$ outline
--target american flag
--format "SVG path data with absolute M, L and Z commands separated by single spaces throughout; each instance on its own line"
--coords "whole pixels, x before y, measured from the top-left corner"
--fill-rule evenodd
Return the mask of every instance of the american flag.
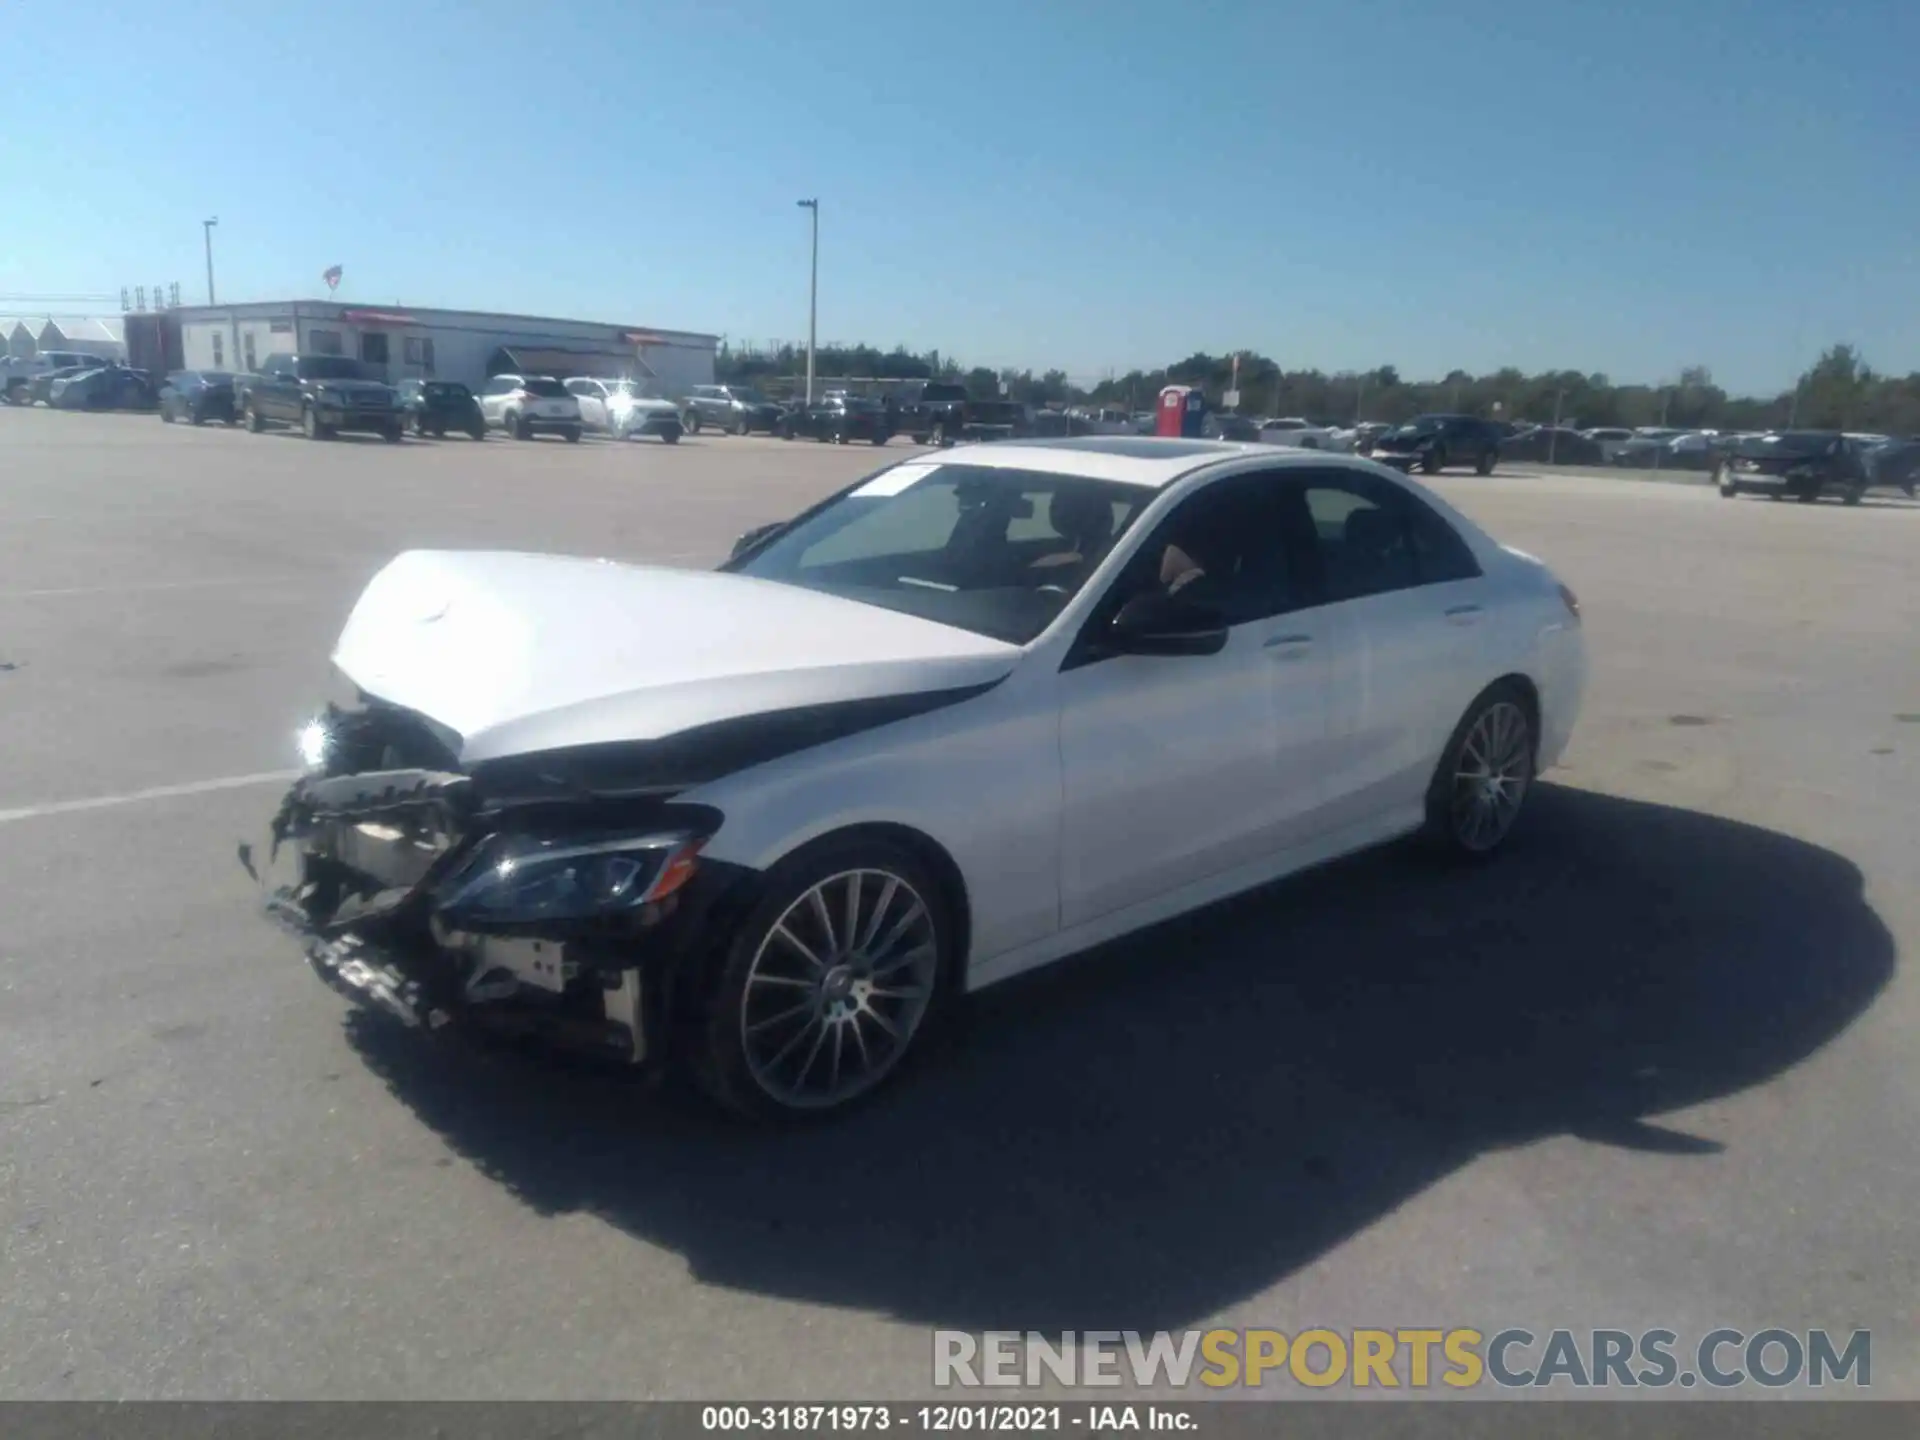
M 323 273 L 323 280 L 331 290 L 337 288 L 343 274 L 343 266 L 336 264 L 327 268 Z

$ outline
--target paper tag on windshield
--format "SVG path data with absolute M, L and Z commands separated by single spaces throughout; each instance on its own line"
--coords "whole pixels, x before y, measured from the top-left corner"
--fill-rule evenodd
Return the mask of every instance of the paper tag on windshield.
M 898 495 L 941 467 L 930 464 L 902 464 L 882 473 L 851 492 L 850 498 L 885 497 Z

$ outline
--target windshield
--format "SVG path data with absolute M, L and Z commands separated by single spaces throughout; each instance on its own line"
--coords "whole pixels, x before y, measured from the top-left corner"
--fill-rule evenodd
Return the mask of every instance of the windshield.
M 908 463 L 885 470 L 798 521 L 766 547 L 726 567 L 741 574 L 832 593 L 1018 644 L 1028 643 L 1046 629 L 1155 494 L 1139 486 L 995 467 Z
M 298 372 L 302 378 L 322 380 L 366 380 L 374 378 L 369 369 L 358 360 L 336 356 L 305 356 L 298 361 Z

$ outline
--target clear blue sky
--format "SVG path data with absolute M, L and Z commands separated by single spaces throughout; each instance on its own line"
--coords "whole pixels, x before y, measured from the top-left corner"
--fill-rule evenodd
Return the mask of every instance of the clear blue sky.
M 1318 3 L 841 3 L 837 0 L 585 0 L 511 3 L 19 0 L 0 9 L 0 294 L 100 291 L 176 278 L 189 299 L 205 298 L 200 220 L 212 214 L 222 299 L 316 296 L 327 264 L 345 266 L 344 299 L 551 314 L 720 332 L 738 340 L 805 336 L 807 230 L 796 197 L 822 197 L 821 338 L 940 348 L 968 363 L 1065 368 L 1077 378 L 1243 347 L 1326 370 L 1394 363 L 1406 374 L 1562 365 L 1653 381 L 1700 362 L 1735 391 L 1784 387 L 1827 341 L 1852 340 L 1880 370 L 1920 370 L 1920 4 L 1913 0 L 1511 0 L 1322 0 Z

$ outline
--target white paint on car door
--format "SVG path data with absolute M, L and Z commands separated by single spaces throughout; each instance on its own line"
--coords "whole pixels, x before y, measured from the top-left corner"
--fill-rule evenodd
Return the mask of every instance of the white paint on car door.
M 1218 584 L 1206 596 L 1232 620 L 1224 649 L 1213 655 L 1166 657 L 1119 654 L 1061 671 L 1062 831 L 1062 926 L 1070 928 L 1274 856 L 1318 832 L 1328 740 L 1327 627 L 1310 615 L 1295 613 L 1287 594 L 1286 547 L 1271 471 L 1218 480 L 1183 503 L 1145 543 L 1091 623 L 1104 624 L 1121 599 L 1156 580 L 1168 544 L 1191 545 L 1191 526 L 1207 525 Z
M 1341 639 L 1330 659 L 1332 758 L 1326 774 L 1329 825 L 1344 827 L 1421 805 L 1446 742 L 1469 702 L 1492 679 L 1487 656 L 1488 587 L 1468 549 L 1440 516 L 1395 482 L 1358 471 L 1329 471 L 1298 479 L 1317 545 L 1324 610 Z

